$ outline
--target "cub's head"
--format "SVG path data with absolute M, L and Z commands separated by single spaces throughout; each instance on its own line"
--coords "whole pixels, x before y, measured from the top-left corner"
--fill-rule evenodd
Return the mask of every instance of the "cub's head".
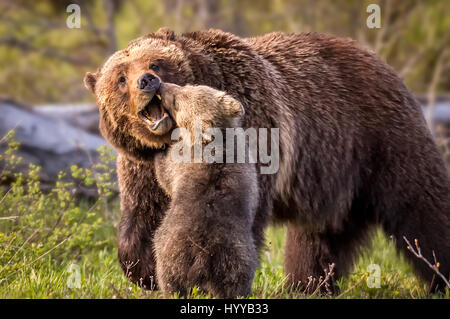
M 245 112 L 243 107 L 239 101 L 224 92 L 208 86 L 200 85 L 190 85 L 180 86 L 169 83 L 162 83 L 159 90 L 162 101 L 161 101 L 164 108 L 175 122 L 178 127 L 186 128 L 188 133 L 193 137 L 195 122 L 201 120 L 202 129 L 205 130 L 212 128 L 219 128 L 217 129 L 229 128 L 238 126 L 241 118 Z
M 84 79 L 85 86 L 94 93 L 100 114 L 100 130 L 102 134 L 113 146 L 140 159 L 144 159 L 153 154 L 156 149 L 164 148 L 170 141 L 171 132 L 175 125 L 168 113 L 162 106 L 158 91 L 161 82 L 172 82 L 182 85 L 195 82 L 195 78 L 185 51 L 180 44 L 173 40 L 174 35 L 170 31 L 163 29 L 159 33 L 139 38 L 129 43 L 126 48 L 115 53 L 94 73 L 88 72 Z

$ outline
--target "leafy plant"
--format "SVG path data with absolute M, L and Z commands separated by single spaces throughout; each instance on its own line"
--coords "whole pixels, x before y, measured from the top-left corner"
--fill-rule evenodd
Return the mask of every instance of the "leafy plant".
M 0 141 L 8 145 L 4 154 L 0 156 L 0 160 L 3 165 L 1 180 L 6 180 L 7 176 L 13 176 L 13 182 L 8 186 L 3 186 L 0 190 L 1 197 L 0 202 L 0 285 L 5 285 L 44 263 L 61 263 L 78 260 L 84 252 L 112 245 L 112 240 L 99 236 L 102 230 L 113 227 L 108 214 L 108 200 L 113 194 L 112 190 L 116 187 L 113 177 L 114 169 L 108 164 L 115 159 L 112 151 L 103 146 L 99 151 L 102 162 L 94 165 L 92 170 L 81 168 L 75 165 L 71 167 L 71 174 L 60 172 L 54 187 L 47 193 L 41 190 L 39 177 L 40 167 L 30 163 L 26 172 L 16 172 L 15 168 L 23 160 L 15 154 L 20 144 L 14 140 L 14 132 L 10 132 Z M 95 185 L 99 195 L 97 200 L 92 203 L 84 202 L 78 202 L 73 199 L 73 190 L 76 182 L 89 186 Z

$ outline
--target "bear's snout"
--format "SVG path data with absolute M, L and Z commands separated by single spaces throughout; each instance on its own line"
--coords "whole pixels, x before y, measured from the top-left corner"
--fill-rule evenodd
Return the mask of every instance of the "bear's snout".
M 152 92 L 152 93 L 156 92 L 159 88 L 161 83 L 158 77 L 150 73 L 144 73 L 137 81 L 137 85 L 139 90 L 145 92 Z

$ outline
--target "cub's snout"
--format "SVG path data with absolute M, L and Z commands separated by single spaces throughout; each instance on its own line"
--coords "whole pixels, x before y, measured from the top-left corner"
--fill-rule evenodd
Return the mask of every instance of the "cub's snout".
M 166 111 L 170 114 L 173 119 L 176 119 L 176 113 L 177 109 L 176 100 L 176 96 L 180 94 L 181 88 L 180 86 L 174 84 L 162 82 L 159 87 L 158 93 L 160 94 L 161 98 L 162 105 Z

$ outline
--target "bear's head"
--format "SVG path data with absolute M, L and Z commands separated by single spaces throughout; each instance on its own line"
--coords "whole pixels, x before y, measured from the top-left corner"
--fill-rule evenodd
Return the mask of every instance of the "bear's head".
M 158 90 L 161 82 L 169 82 L 184 85 L 190 83 L 205 84 L 199 76 L 199 65 L 207 65 L 209 61 L 199 59 L 207 59 L 201 52 L 186 48 L 185 44 L 175 39 L 175 34 L 169 30 L 164 28 L 155 32 L 132 41 L 122 50 L 116 52 L 94 73 L 88 72 L 84 79 L 85 86 L 94 93 L 100 114 L 100 132 L 114 147 L 140 160 L 152 157 L 157 149 L 163 148 L 170 143 L 171 132 L 175 125 L 174 121 L 162 106 Z
M 179 127 L 187 129 L 179 131 L 183 140 L 185 139 L 184 133 L 187 133 L 189 137 L 194 137 L 195 125 L 200 124 L 204 133 L 203 138 L 205 142 L 211 141 L 211 136 L 205 135 L 205 131 L 211 129 L 219 129 L 236 127 L 239 125 L 241 117 L 245 114 L 245 110 L 239 101 L 222 91 L 203 85 L 190 85 L 180 86 L 170 83 L 163 83 L 160 88 L 161 100 L 165 110 L 170 114 Z

